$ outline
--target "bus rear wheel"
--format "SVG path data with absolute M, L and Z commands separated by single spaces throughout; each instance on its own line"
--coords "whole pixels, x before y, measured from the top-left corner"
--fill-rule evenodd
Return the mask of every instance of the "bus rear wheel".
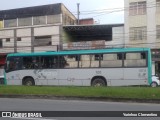
M 99 87 L 104 86 L 106 86 L 106 83 L 104 79 L 97 77 L 99 78 L 96 78 L 92 81 L 91 86 Z
M 35 84 L 34 80 L 32 79 L 34 78 L 29 77 L 27 78 L 25 78 L 23 82 L 23 85 L 28 86 L 34 86 Z
M 151 87 L 157 87 L 158 85 L 156 82 L 152 82 L 151 85 Z

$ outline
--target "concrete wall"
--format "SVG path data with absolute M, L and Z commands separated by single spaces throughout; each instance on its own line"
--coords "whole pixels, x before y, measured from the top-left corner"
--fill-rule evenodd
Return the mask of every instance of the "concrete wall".
M 3 51 L 7 53 L 10 52 L 14 52 L 14 29 L 16 29 L 17 34 L 15 35 L 20 38 L 21 38 L 21 41 L 17 41 L 17 52 L 30 52 L 31 50 L 31 27 L 22 27 L 20 28 L 6 29 L 0 30 L 0 38 L 2 38 L 3 42 L 3 47 L 1 48 L 0 49 L 3 54 Z M 40 46 L 35 48 L 35 51 L 50 51 L 57 50 L 56 46 L 60 44 L 60 25 L 49 25 L 47 26 L 38 26 L 33 28 L 34 30 L 34 35 L 35 37 L 40 36 L 51 36 L 51 45 L 50 47 L 46 46 Z M 7 43 L 6 38 L 10 38 L 10 42 L 8 42 Z M 54 47 L 51 47 L 52 46 Z
M 147 42 L 150 43 L 155 43 L 156 42 L 156 0 L 147 0 Z M 160 44 L 155 44 L 151 45 L 148 46 L 146 47 L 157 48 Z M 153 7 L 154 5 L 155 7 Z
M 4 74 L 4 69 L 0 69 L 0 76 L 3 76 Z
M 76 20 L 77 20 L 75 16 L 62 4 L 61 8 L 62 12 L 62 20 L 61 20 L 64 26 L 65 25 L 75 25 L 76 24 Z
M 124 36 L 125 38 L 124 33 L 124 26 L 120 26 L 122 27 L 113 27 L 112 30 L 112 40 L 110 41 L 106 41 L 105 43 L 106 47 L 124 47 L 125 43 L 125 41 Z
M 158 42 L 156 39 L 156 25 L 160 25 L 160 13 L 157 13 L 156 10 L 156 0 L 125 0 L 124 5 L 125 8 L 128 8 L 127 10 L 125 10 L 125 41 L 126 44 L 130 44 L 130 47 L 143 47 L 158 48 L 160 47 L 160 43 L 156 43 Z M 129 3 L 132 2 L 139 2 L 142 1 L 146 1 L 147 3 L 147 10 L 145 15 L 137 15 L 131 16 L 129 15 Z M 132 27 L 142 27 L 145 26 L 147 27 L 147 35 L 146 40 L 130 40 L 129 37 L 130 36 L 129 32 L 129 28 Z M 157 44 L 152 44 L 155 43 Z

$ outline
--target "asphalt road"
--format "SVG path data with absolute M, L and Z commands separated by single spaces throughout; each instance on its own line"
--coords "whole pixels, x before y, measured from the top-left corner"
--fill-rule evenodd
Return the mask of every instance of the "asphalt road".
M 28 99 L 0 98 L 0 111 L 21 111 L 19 112 L 26 111 L 129 111 L 127 112 L 134 111 L 160 111 L 160 104 L 156 104 L 138 103 L 132 103 L 112 102 L 108 102 L 92 101 L 88 101 L 68 100 L 58 100 L 38 99 Z M 136 117 L 91 117 L 50 117 L 46 118 L 0 118 L 0 120 L 136 120 L 156 120 L 160 119 L 160 118 L 154 117 L 140 117 L 142 118 Z M 75 114 L 73 113 L 71 112 L 71 114 Z

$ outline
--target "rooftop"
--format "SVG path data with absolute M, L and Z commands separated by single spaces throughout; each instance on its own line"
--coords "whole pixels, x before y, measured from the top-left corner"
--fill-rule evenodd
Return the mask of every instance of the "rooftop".
M 100 24 L 96 25 L 71 25 L 63 26 L 64 31 L 65 31 L 72 36 L 73 36 L 78 40 L 82 40 L 80 39 L 84 40 L 84 38 L 87 40 L 101 40 L 99 39 L 104 40 L 113 40 L 111 39 L 112 37 L 112 29 L 113 27 L 117 27 L 124 26 L 124 24 Z
M 6 10 L 1 10 L 0 13 L 0 20 L 7 19 L 11 19 L 22 18 L 36 16 L 51 15 L 60 14 L 61 12 L 61 7 L 62 3 L 58 3 L 56 4 L 52 4 L 39 6 L 35 6 L 31 7 L 21 8 Z

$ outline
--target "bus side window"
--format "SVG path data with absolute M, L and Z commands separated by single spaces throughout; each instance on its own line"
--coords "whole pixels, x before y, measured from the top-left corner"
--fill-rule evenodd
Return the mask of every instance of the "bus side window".
M 44 69 L 57 68 L 58 66 L 58 57 L 56 56 L 44 56 L 40 58 L 40 60 L 41 68 Z
M 59 56 L 59 68 L 66 68 L 64 67 L 68 66 L 67 62 L 65 58 L 65 56 Z
M 77 68 L 78 67 L 78 63 L 79 57 L 76 55 L 68 55 L 64 56 L 66 63 L 64 67 L 67 68 Z
M 58 68 L 58 56 L 53 56 L 51 59 L 50 63 L 50 67 L 53 68 Z
M 32 67 L 32 57 L 23 57 L 23 69 L 31 69 Z
M 79 67 L 84 68 L 89 68 L 91 65 L 91 61 L 90 63 L 91 59 L 90 55 L 82 55 L 80 56 Z
M 110 54 L 103 54 L 103 60 L 101 60 L 101 67 L 107 67 L 111 68 L 118 67 L 122 67 L 122 54 L 118 53 L 112 53 L 114 54 L 108 53 Z
M 137 53 L 139 52 L 135 53 L 126 53 L 126 60 L 124 60 L 124 66 L 127 67 L 139 67 L 142 66 L 140 67 L 144 66 L 142 67 L 146 66 L 146 62 L 145 55 L 142 56 L 142 53 Z

